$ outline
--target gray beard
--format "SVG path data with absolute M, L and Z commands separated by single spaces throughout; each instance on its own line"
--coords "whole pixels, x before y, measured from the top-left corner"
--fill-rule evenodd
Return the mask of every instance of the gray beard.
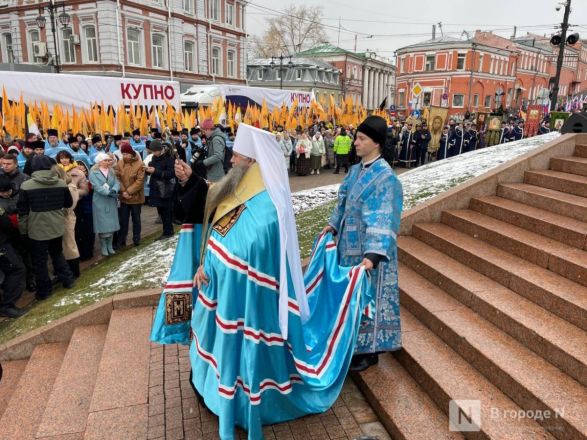
M 215 183 L 209 188 L 206 200 L 205 211 L 209 216 L 226 197 L 234 193 L 236 188 L 243 178 L 248 169 L 249 168 L 233 167 L 228 172 L 221 180 Z

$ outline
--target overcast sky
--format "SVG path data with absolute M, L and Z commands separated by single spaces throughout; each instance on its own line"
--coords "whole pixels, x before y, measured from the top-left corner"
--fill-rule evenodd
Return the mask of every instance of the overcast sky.
M 513 34 L 514 26 L 518 25 L 517 36 L 524 35 L 528 32 L 550 35 L 556 31 L 554 27 L 563 21 L 564 6 L 558 12 L 554 9 L 559 2 L 552 0 L 405 0 L 401 1 L 393 0 L 298 0 L 294 3 L 323 7 L 323 23 L 326 27 L 328 38 L 331 43 L 349 50 L 354 50 L 355 35 L 357 35 L 357 51 L 374 50 L 381 56 L 392 58 L 394 50 L 404 46 L 426 40 L 431 38 L 432 24 L 442 22 L 443 34 L 459 38 L 464 30 L 473 32 L 477 29 L 492 30 L 497 34 L 508 37 Z M 261 36 L 267 26 L 265 18 L 276 15 L 286 7 L 295 2 L 291 0 L 250 0 L 247 7 L 247 33 Z M 572 9 L 569 22 L 574 26 L 573 31 L 579 32 L 582 39 L 587 39 L 587 0 L 572 0 Z M 339 34 L 339 16 L 342 29 Z M 441 34 L 437 26 L 437 35 Z

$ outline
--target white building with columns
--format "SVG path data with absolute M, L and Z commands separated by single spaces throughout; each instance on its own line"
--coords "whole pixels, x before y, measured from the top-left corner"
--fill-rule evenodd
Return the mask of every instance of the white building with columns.
M 339 69 L 341 73 L 340 80 L 341 96 L 342 100 L 349 96 L 359 101 L 369 110 L 375 110 L 387 98 L 386 104 L 387 108 L 394 103 L 395 89 L 395 66 L 388 60 L 378 57 L 374 52 L 356 53 L 337 47 L 327 43 L 297 54 L 301 57 L 319 59 L 332 65 Z

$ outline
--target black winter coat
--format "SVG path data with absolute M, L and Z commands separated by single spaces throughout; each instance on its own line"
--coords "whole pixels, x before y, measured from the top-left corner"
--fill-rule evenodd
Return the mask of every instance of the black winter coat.
M 150 165 L 150 166 L 156 169 L 151 175 L 149 186 L 150 188 L 150 193 L 149 198 L 151 206 L 158 207 L 169 207 L 172 205 L 173 201 L 175 182 L 176 182 L 174 169 L 175 159 L 168 153 L 166 152 L 159 157 L 153 156 Z

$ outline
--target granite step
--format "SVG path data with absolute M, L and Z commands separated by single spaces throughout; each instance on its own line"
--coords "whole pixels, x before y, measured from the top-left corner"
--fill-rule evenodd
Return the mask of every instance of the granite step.
M 512 200 L 552 212 L 584 222 L 587 217 L 587 198 L 577 196 L 554 190 L 521 183 L 513 183 L 509 184 L 500 184 L 497 189 L 497 196 Z
M 402 308 L 403 349 L 384 356 L 394 356 L 439 407 L 448 415 L 450 400 L 469 415 L 465 401 L 478 401 L 480 408 L 480 424 L 478 432 L 467 432 L 463 434 L 469 439 L 554 439 L 554 437 L 535 421 L 528 418 L 502 417 L 494 417 L 493 413 L 506 414 L 518 414 L 522 409 L 504 394 L 464 359 L 414 317 L 408 310 Z
M 578 157 L 582 157 L 587 158 L 587 145 L 585 145 L 577 144 L 575 148 L 575 153 L 574 155 Z
M 524 175 L 524 183 L 551 189 L 583 197 L 587 197 L 587 176 L 584 176 L 552 170 L 534 170 L 530 171 L 526 171 Z
M 148 390 L 150 347 L 149 337 L 153 311 L 149 306 L 144 308 L 122 309 L 113 310 L 110 320 L 101 359 L 99 365 L 84 439 L 89 440 L 103 438 L 104 430 L 108 430 L 115 426 L 119 429 L 125 427 L 124 438 L 142 438 L 146 436 L 148 413 Z M 123 422 L 130 419 L 134 422 L 130 425 Z
M 587 386 L 587 333 L 547 310 L 555 310 L 555 306 L 545 309 L 486 276 L 445 254 L 447 250 L 439 251 L 414 237 L 401 237 L 398 241 L 398 251 L 400 261 L 499 328 L 582 384 Z
M 62 367 L 56 380 L 37 433 L 37 439 L 49 439 L 53 437 L 85 433 L 90 404 L 107 331 L 107 325 L 91 326 L 77 327 L 74 331 L 65 356 Z
M 571 156 L 569 157 L 563 157 L 551 158 L 550 163 L 550 169 L 557 171 L 585 176 L 587 176 L 587 157 Z
M 378 364 L 360 373 L 352 376 L 377 414 L 387 430 L 394 439 L 411 440 L 460 440 L 465 438 L 461 433 L 449 431 L 449 423 L 448 418 L 436 405 L 426 393 L 392 355 L 381 356 Z
M 587 432 L 587 389 L 536 354 L 456 300 L 451 296 L 404 265 L 399 264 L 399 283 L 403 307 L 410 311 L 414 316 L 480 372 L 493 384 L 525 410 L 537 413 L 552 414 L 552 416 L 538 421 L 546 430 L 560 439 L 583 439 L 583 433 Z
M 508 199 L 495 196 L 484 197 L 471 199 L 469 208 L 473 210 L 536 233 L 543 236 L 551 238 L 579 249 L 587 250 L 587 223 Z
M 574 282 L 587 287 L 587 252 L 572 247 L 560 242 L 471 210 L 456 210 L 442 212 L 442 222 L 450 227 L 488 243 L 504 251 L 517 256 L 522 259 L 562 276 Z M 587 289 L 584 294 L 587 308 Z M 531 270 L 531 266 L 521 263 Z
M 3 371 L 2 378 L 0 381 L 0 418 L 1 418 L 20 379 L 26 367 L 28 360 L 24 359 L 25 360 L 6 361 L 1 363 Z
M 523 259 L 467 235 L 443 224 L 417 224 L 413 230 L 413 236 L 449 257 L 540 306 L 581 329 L 587 330 L 587 289 L 584 287 L 546 269 L 541 268 Z
M 54 383 L 62 364 L 67 348 L 67 343 L 52 343 L 39 345 L 35 347 L 23 373 L 0 421 L 0 440 L 27 440 L 34 439 Z

